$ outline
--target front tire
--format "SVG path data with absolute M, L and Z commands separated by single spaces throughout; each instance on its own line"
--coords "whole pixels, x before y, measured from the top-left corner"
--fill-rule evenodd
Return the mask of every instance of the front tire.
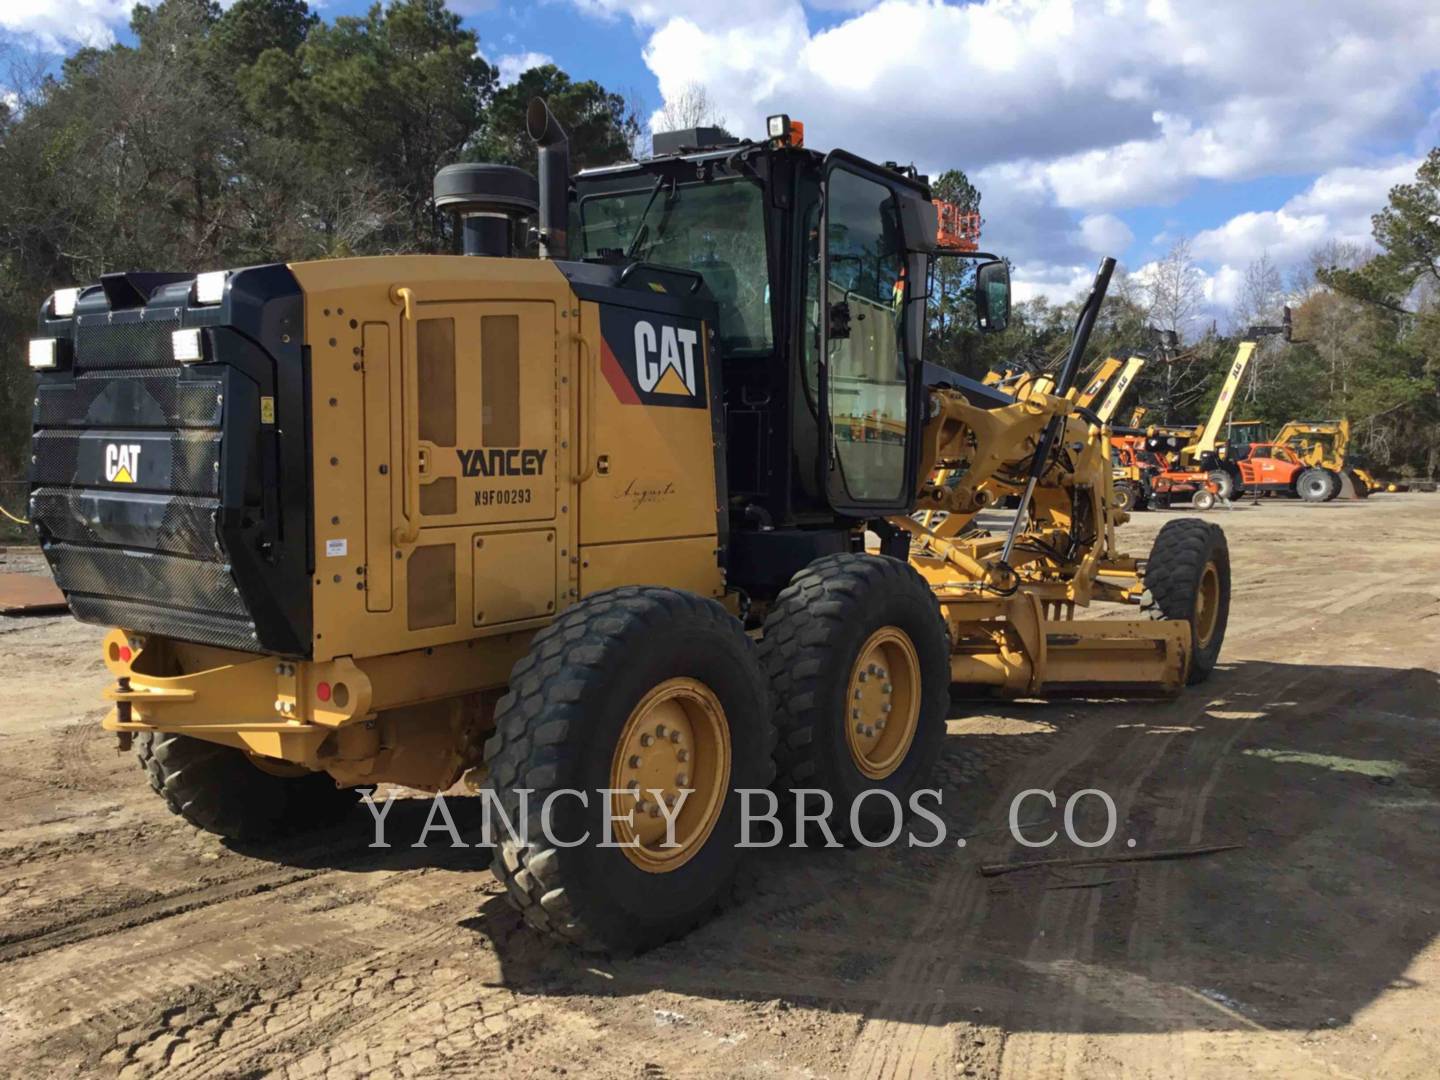
M 1236 486 L 1234 475 L 1223 469 L 1217 469 L 1210 472 L 1208 478 L 1215 486 L 1219 498 L 1223 500 L 1229 500 L 1234 497 Z
M 1183 518 L 1167 522 L 1154 540 L 1144 574 L 1144 582 L 1151 599 L 1145 606 L 1154 618 L 1188 622 L 1191 629 L 1192 648 L 1187 678 L 1187 686 L 1207 680 L 1217 663 L 1227 626 L 1230 605 L 1231 575 L 1227 541 L 1223 530 L 1217 525 L 1194 518 Z
M 853 839 L 851 807 L 866 791 L 885 790 L 907 811 L 912 794 L 929 782 L 943 737 L 949 697 L 949 636 L 938 602 L 925 580 L 905 562 L 882 556 L 838 554 L 816 560 L 792 579 L 773 605 L 764 626 L 759 654 L 770 684 L 779 738 L 776 749 L 777 789 L 793 802 L 799 789 L 823 789 L 834 799 L 825 823 L 839 840 Z M 867 839 L 887 835 L 896 825 L 890 798 L 866 797 L 857 821 Z
M 1302 471 L 1296 481 L 1296 494 L 1304 501 L 1314 503 L 1329 501 L 1332 497 L 1332 475 L 1325 469 L 1312 467 Z
M 714 601 L 664 587 L 624 587 L 591 595 L 565 612 L 537 635 L 511 674 L 510 688 L 497 707 L 495 733 L 486 744 L 489 788 L 521 835 L 498 835 L 492 870 L 527 923 L 551 938 L 589 950 L 625 954 L 643 951 L 685 934 L 714 913 L 731 894 L 741 855 L 740 788 L 765 789 L 773 778 L 773 729 L 766 685 L 752 645 L 739 622 Z M 601 789 L 637 789 L 641 797 L 609 796 L 615 829 L 605 835 Z M 676 816 L 675 847 L 666 847 L 664 820 L 653 787 Z M 529 808 L 521 823 L 521 789 L 529 789 Z M 546 835 L 543 807 L 555 795 Z M 565 794 L 565 790 L 585 792 L 587 803 Z
M 253 842 L 292 836 L 334 824 L 355 807 L 358 797 L 355 789 L 340 789 L 325 772 L 282 777 L 259 767 L 240 749 L 192 737 L 163 732 L 143 732 L 135 737 L 135 753 L 153 789 L 162 797 L 170 810 L 198 828 L 236 841 Z
M 1113 502 L 1116 509 L 1123 512 L 1132 512 L 1140 501 L 1139 495 L 1135 487 L 1128 482 L 1122 482 L 1115 485 Z
M 1192 498 L 1192 506 L 1196 511 L 1203 512 L 1207 512 L 1215 506 L 1217 499 L 1216 495 L 1207 489 L 1201 489 L 1194 494 Z

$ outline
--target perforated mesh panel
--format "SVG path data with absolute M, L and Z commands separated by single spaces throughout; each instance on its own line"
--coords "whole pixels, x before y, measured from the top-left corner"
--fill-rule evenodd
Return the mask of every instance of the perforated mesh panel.
M 245 618 L 246 610 L 225 564 L 172 555 L 115 548 L 83 547 L 64 543 L 51 545 L 47 550 L 56 582 L 64 591 L 102 595 L 114 601 L 136 599 L 153 604 L 190 608 Z
M 217 495 L 219 490 L 220 433 L 204 431 L 177 431 L 153 447 L 166 450 L 166 457 L 157 460 L 152 453 L 146 460 L 146 469 L 153 467 L 161 471 L 140 486 L 186 495 Z M 32 483 L 38 485 L 78 485 L 99 483 L 102 479 L 94 468 L 84 471 L 95 475 L 82 475 L 81 460 L 83 433 L 68 431 L 42 431 L 35 434 L 32 445 Z M 104 443 L 105 435 L 89 436 Z
M 172 332 L 180 327 L 179 319 L 150 319 L 132 322 L 127 321 L 108 323 L 82 321 L 75 327 L 75 369 L 81 370 L 128 368 L 161 368 L 178 366 L 173 355 Z
M 219 557 L 221 553 L 216 528 L 219 500 L 177 496 L 128 494 L 122 513 L 110 493 L 66 488 L 39 488 L 30 496 L 30 519 L 43 527 L 55 540 L 86 544 L 105 544 L 141 548 L 197 557 Z
M 167 370 L 148 369 L 93 375 L 80 375 L 71 382 L 41 384 L 36 393 L 35 424 L 41 427 L 101 427 L 118 415 L 134 416 L 131 425 L 164 428 L 219 427 L 221 420 L 221 381 L 182 381 L 180 368 Z
M 138 603 L 73 593 L 68 595 L 72 614 L 80 621 L 99 625 L 120 627 L 142 633 L 152 633 L 219 647 L 253 651 L 257 648 L 254 624 L 247 619 L 229 618 L 211 613 L 159 607 L 148 603 Z

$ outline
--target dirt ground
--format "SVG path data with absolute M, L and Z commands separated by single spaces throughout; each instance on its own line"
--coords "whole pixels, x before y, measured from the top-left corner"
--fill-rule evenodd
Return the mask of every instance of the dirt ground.
M 331 834 L 260 854 L 228 846 L 171 818 L 134 763 L 100 731 L 98 631 L 64 618 L 0 619 L 11 703 L 0 720 L 0 1062 L 8 1075 L 680 1077 L 1016 1077 L 1309 1075 L 1435 1077 L 1440 1046 L 1440 495 L 1398 494 L 1354 504 L 1244 506 L 1210 515 L 1228 530 L 1234 564 L 1234 607 L 1221 671 L 1177 700 L 954 705 L 941 767 L 945 822 L 966 847 L 757 853 L 738 906 L 687 939 L 628 962 L 599 962 L 543 945 L 522 928 L 484 867 L 485 852 L 406 847 L 424 820 L 418 801 L 391 811 L 391 850 L 371 851 L 368 814 Z M 1028 788 L 1108 791 L 1119 807 L 1119 830 L 1104 852 L 1143 852 L 1198 843 L 1244 846 L 1204 857 L 979 876 L 978 863 L 1086 854 L 1067 840 L 1030 852 L 1008 835 L 1010 800 Z M 1034 797 L 1020 814 L 1028 835 L 1044 837 L 1062 818 Z M 1123 531 L 1138 554 L 1169 513 L 1142 514 Z M 1078 832 L 1103 833 L 1098 799 L 1085 797 Z M 11 551 L 4 569 L 35 567 L 35 556 Z

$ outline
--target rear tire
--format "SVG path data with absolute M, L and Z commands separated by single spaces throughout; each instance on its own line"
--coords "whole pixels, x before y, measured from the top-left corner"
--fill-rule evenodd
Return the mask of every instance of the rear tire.
M 1144 582 L 1151 599 L 1145 606 L 1154 618 L 1188 622 L 1191 628 L 1192 648 L 1187 678 L 1187 686 L 1207 680 L 1217 663 L 1228 622 L 1231 582 L 1228 544 L 1220 526 L 1194 518 L 1183 518 L 1167 522 L 1154 540 L 1144 574 Z
M 164 800 L 170 810 L 198 828 L 233 840 L 251 842 L 297 835 L 336 823 L 358 803 L 357 790 L 337 788 L 332 778 L 323 772 L 285 778 L 260 769 L 242 750 L 192 737 L 162 732 L 144 732 L 135 737 L 135 753 L 152 787 Z
M 1332 485 L 1332 475 L 1325 469 L 1312 467 L 1302 471 L 1296 481 L 1296 494 L 1304 501 L 1314 503 L 1329 501 L 1338 490 L 1338 485 Z
M 776 749 L 777 790 L 794 798 L 796 789 L 824 789 L 834 798 L 827 823 L 837 840 L 854 840 L 850 807 L 867 791 L 884 790 L 898 799 L 903 812 L 908 812 L 911 795 L 929 781 L 940 749 L 949 697 L 949 634 L 932 589 L 910 565 L 894 558 L 846 553 L 820 558 L 796 575 L 775 602 L 765 622 L 759 653 L 769 681 L 779 739 Z M 895 823 L 889 798 L 867 796 L 861 808 L 858 825 L 868 840 L 889 834 Z
M 538 634 L 511 674 L 510 687 L 497 708 L 495 733 L 486 744 L 487 782 L 520 835 L 512 839 L 499 823 L 492 870 L 529 926 L 556 940 L 588 950 L 627 954 L 651 948 L 691 931 L 730 898 L 742 853 L 739 788 L 766 789 L 772 780 L 774 734 L 765 682 L 751 642 L 738 621 L 716 602 L 674 589 L 629 586 L 594 594 L 567 610 Z M 628 787 L 631 774 L 645 775 L 642 791 L 653 785 L 692 789 L 679 809 L 673 850 L 642 835 L 655 816 L 635 810 L 633 826 L 618 825 L 606 836 L 599 789 Z M 541 826 L 545 799 L 565 789 L 587 793 L 586 805 L 571 794 L 552 802 L 550 837 Z M 611 796 L 615 822 L 623 822 L 637 803 L 625 796 Z M 639 839 L 641 848 L 601 847 L 600 842 L 628 843 Z M 522 788 L 530 792 L 523 826 L 520 812 Z M 652 734 L 646 729 L 657 717 L 663 721 Z
M 1192 498 L 1192 506 L 1196 511 L 1203 512 L 1209 511 L 1215 506 L 1217 499 L 1216 495 L 1207 489 L 1203 489 L 1196 492 Z
M 1137 491 L 1129 482 L 1123 482 L 1115 485 L 1113 502 L 1116 509 L 1125 512 L 1132 512 L 1140 501 Z

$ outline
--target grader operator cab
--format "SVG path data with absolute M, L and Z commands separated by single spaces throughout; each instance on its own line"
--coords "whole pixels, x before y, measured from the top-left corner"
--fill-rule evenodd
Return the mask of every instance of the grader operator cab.
M 381 782 L 442 791 L 468 774 L 498 815 L 492 867 L 529 923 L 564 941 L 626 952 L 685 933 L 728 895 L 740 856 L 741 789 L 773 789 L 791 807 L 808 790 L 809 828 L 867 832 L 931 780 L 953 683 L 969 693 L 1176 692 L 1214 668 L 1226 627 L 1230 566 L 1222 532 L 1194 518 L 1167 523 L 1145 562 L 1118 551 L 1105 428 L 1074 408 L 1074 376 L 1114 263 L 1103 264 L 1062 372 L 995 389 L 923 362 L 925 298 L 935 258 L 976 258 L 975 303 L 982 327 L 1003 329 L 1008 312 L 1008 272 L 943 230 L 924 178 L 904 168 L 804 148 L 797 123 L 773 117 L 767 140 L 714 144 L 701 132 L 658 138 L 654 159 L 569 176 L 565 135 L 542 102 L 528 116 L 540 157 L 539 182 L 517 169 L 467 164 L 440 172 L 436 202 L 454 211 L 468 256 L 389 256 L 192 273 L 116 273 L 46 300 L 30 359 L 38 374 L 31 511 L 45 552 L 77 618 L 106 626 L 108 729 L 134 747 L 156 793 L 194 825 L 252 841 L 333 820 Z M 975 516 L 1014 494 L 1021 508 L 1003 535 L 980 526 Z M 539 260 L 510 257 L 523 218 L 538 207 Z M 1092 600 L 1142 607 L 1132 619 L 1076 620 Z

